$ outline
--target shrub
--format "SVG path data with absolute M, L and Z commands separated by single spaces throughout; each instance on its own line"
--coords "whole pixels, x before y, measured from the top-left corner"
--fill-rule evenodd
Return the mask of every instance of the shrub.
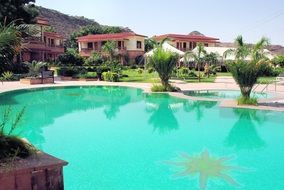
M 198 77 L 196 73 L 194 71 L 190 71 L 188 75 L 189 78 L 197 78 Z
M 258 104 L 257 99 L 258 98 L 252 97 L 244 97 L 242 96 L 237 99 L 238 103 L 238 105 L 257 105 Z
M 147 70 L 149 74 L 150 72 L 150 74 L 154 72 L 154 69 L 153 68 L 148 68 Z
M 130 67 L 130 69 L 137 69 L 137 65 L 132 64 Z
M 143 73 L 143 69 L 139 68 L 137 70 L 138 74 L 142 74 Z
M 88 78 L 92 79 L 93 78 L 97 78 L 97 73 L 95 72 L 88 72 L 84 74 L 79 74 L 78 77 L 81 78 Z
M 11 64 L 11 68 L 10 71 L 16 74 L 25 74 L 29 72 L 29 68 L 28 65 L 22 62 L 23 63 L 15 63 Z
M 58 57 L 58 61 L 61 65 L 68 66 L 66 65 L 73 66 L 82 66 L 84 63 L 84 58 L 79 55 L 76 51 L 77 50 L 72 49 L 68 49 L 67 52 L 66 52 Z
M 20 139 L 19 138 L 12 135 L 18 127 L 19 124 L 24 114 L 25 110 L 25 108 L 24 108 L 17 114 L 16 114 L 15 118 L 12 118 L 13 112 L 12 108 L 10 107 L 9 107 L 4 110 L 2 123 L 0 125 L 0 160 L 2 161 L 6 161 L 9 159 L 18 157 L 21 158 L 25 158 L 29 156 L 35 152 L 35 148 Z
M 166 87 L 162 85 L 158 84 L 154 84 L 151 88 L 151 91 L 154 92 L 176 92 L 181 90 L 177 87 L 175 87 L 171 85 L 169 85 Z
M 179 78 L 183 78 L 184 79 L 189 77 L 190 70 L 186 67 L 182 67 L 178 69 L 177 72 L 177 77 Z
M 103 63 L 103 59 L 101 55 L 95 52 L 87 59 L 86 58 L 84 65 L 93 66 L 97 66 L 102 64 Z
M 259 68 L 259 75 L 262 76 L 274 76 L 273 69 L 273 67 L 269 64 L 261 64 Z
M 60 67 L 62 68 L 58 68 L 57 71 L 58 75 L 61 76 L 69 77 L 73 77 L 79 74 L 80 73 L 78 68 L 74 67 Z M 81 70 L 81 74 L 85 74 L 82 72 Z
M 103 79 L 106 81 L 114 82 L 118 82 L 119 80 L 119 75 L 116 73 L 114 73 L 109 71 L 107 72 L 102 73 Z
M 275 66 L 277 66 L 284 67 L 284 55 L 279 55 L 273 59 L 272 62 Z
M 1 80 L 4 81 L 11 81 L 15 80 L 14 74 L 12 72 L 8 71 L 7 71 L 3 73 L 2 74 Z
M 32 61 L 32 63 L 26 63 L 29 69 L 29 71 L 28 76 L 31 77 L 38 77 L 43 68 L 47 66 L 47 63 L 46 62 L 42 62 Z

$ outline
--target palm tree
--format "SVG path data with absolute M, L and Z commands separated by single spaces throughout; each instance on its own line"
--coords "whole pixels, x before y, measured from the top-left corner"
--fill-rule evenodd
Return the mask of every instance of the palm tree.
M 269 40 L 264 37 L 254 45 L 250 46 L 244 43 L 242 36 L 238 36 L 235 41 L 236 47 L 235 49 L 229 49 L 224 53 L 224 57 L 231 55 L 235 55 L 235 61 L 227 63 L 229 71 L 231 72 L 235 80 L 239 86 L 242 94 L 243 98 L 247 100 L 250 99 L 250 95 L 253 87 L 256 83 L 261 73 L 262 66 L 267 63 L 267 59 L 265 55 L 264 48 L 269 44 Z
M 169 51 L 163 49 L 162 47 L 162 43 L 159 45 L 158 45 L 154 51 L 153 55 L 149 57 L 147 62 L 148 66 L 154 68 L 155 70 L 158 74 L 161 80 L 163 87 L 169 91 L 172 89 L 169 83 L 169 80 L 171 76 L 173 70 L 178 60 L 178 55 Z
M 26 63 L 29 69 L 29 76 L 32 77 L 38 77 L 38 76 L 40 73 L 42 68 L 48 64 L 44 62 L 31 61 L 33 62 L 31 63 Z
M 8 24 L 10 25 L 1 24 L 0 22 L 0 61 L 2 65 L 1 66 L 0 72 L 3 72 L 12 62 L 14 57 L 20 50 L 21 46 L 21 42 L 22 38 L 21 37 L 21 33 L 17 25 L 16 27 L 14 23 Z
M 106 53 L 107 53 L 108 56 L 111 62 L 117 57 L 118 53 L 116 47 L 116 42 L 114 41 L 109 41 L 105 43 L 102 47 L 102 51 Z
M 184 58 L 186 62 L 189 62 L 190 59 L 194 59 L 195 63 L 197 64 L 198 72 L 198 79 L 200 83 L 201 78 L 200 71 L 201 63 L 203 62 L 203 58 L 206 54 L 206 52 L 204 48 L 204 45 L 202 43 L 198 43 L 197 46 L 197 52 L 194 52 L 190 51 L 185 53 Z

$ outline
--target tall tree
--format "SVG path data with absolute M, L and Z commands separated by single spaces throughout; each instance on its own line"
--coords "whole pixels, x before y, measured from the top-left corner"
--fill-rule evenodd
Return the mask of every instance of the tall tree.
M 184 57 L 186 62 L 189 62 L 190 59 L 194 59 L 195 64 L 196 63 L 198 71 L 198 77 L 199 83 L 201 79 L 200 68 L 202 63 L 204 59 L 203 59 L 206 54 L 207 54 L 204 48 L 204 45 L 202 43 L 198 43 L 197 46 L 197 51 L 195 52 L 190 51 L 185 53 Z
M 25 23 L 28 24 L 33 22 L 35 17 L 39 14 L 38 13 L 37 9 L 33 3 L 36 1 L 34 0 L 0 0 L 0 22 L 3 23 L 9 23 L 13 21 L 17 21 L 14 23 L 19 24 Z

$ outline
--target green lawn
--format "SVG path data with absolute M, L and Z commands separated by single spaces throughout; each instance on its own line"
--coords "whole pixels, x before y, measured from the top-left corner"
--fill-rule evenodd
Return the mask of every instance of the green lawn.
M 137 82 L 154 83 L 159 83 L 160 81 L 160 80 L 157 73 L 156 72 L 150 73 L 146 72 L 148 71 L 143 71 L 143 73 L 139 74 L 137 69 L 130 69 L 126 70 L 123 70 L 122 74 L 124 75 L 128 75 L 128 77 L 124 77 L 120 79 L 120 81 L 125 82 Z M 216 76 L 210 76 L 210 78 L 204 77 L 205 78 L 201 78 L 201 82 L 207 82 L 211 83 L 215 81 Z M 196 78 L 193 78 L 184 80 L 186 82 L 193 83 L 197 83 L 198 81 L 198 79 Z M 177 80 L 181 80 L 183 79 L 179 79 Z
M 214 83 L 214 82 L 216 78 L 216 76 L 210 76 L 209 78 L 205 77 L 203 77 L 201 78 L 201 82 L 206 83 Z M 184 80 L 189 83 L 198 83 L 198 81 L 199 83 L 198 78 L 193 78 L 189 79 Z
M 267 84 L 274 83 L 274 82 L 276 79 L 276 77 L 261 77 L 258 79 L 258 83 L 263 84 Z
M 138 73 L 137 69 L 129 69 L 127 70 L 123 70 L 122 74 L 124 75 L 128 75 L 128 77 L 124 77 L 120 79 L 120 81 L 125 82 L 140 82 L 151 83 L 155 83 L 160 81 L 157 73 L 156 72 L 150 73 L 146 72 L 148 71 L 143 71 L 143 73 Z
M 219 72 L 218 71 L 217 76 L 232 76 L 231 73 L 227 72 Z

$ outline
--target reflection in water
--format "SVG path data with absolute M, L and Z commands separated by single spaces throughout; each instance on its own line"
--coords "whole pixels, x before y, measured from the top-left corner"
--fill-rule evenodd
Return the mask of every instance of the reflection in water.
M 170 131 L 175 130 L 179 128 L 179 125 L 174 113 L 179 107 L 183 107 L 181 103 L 186 100 L 184 100 L 175 98 L 169 98 L 169 95 L 165 94 L 153 94 L 149 95 L 146 95 L 145 99 L 147 104 L 146 111 L 150 113 L 152 113 L 148 121 L 148 123 L 152 125 L 154 129 L 154 130 L 158 130 L 160 133 L 164 133 Z
M 214 180 L 221 179 L 232 185 L 238 186 L 239 184 L 230 176 L 229 176 L 228 172 L 235 170 L 243 170 L 242 168 L 228 165 L 225 163 L 233 159 L 230 157 L 222 157 L 218 158 L 210 156 L 208 152 L 209 151 L 204 150 L 200 155 L 195 155 L 191 156 L 186 153 L 182 153 L 179 158 L 175 161 L 172 161 L 166 162 L 179 168 L 178 169 L 182 170 L 174 175 L 177 177 L 185 177 L 190 176 L 199 175 L 199 184 L 200 190 L 205 190 L 207 186 L 209 180 Z
M 239 118 L 230 131 L 228 136 L 225 141 L 225 145 L 236 148 L 237 150 L 246 149 L 253 149 L 262 147 L 266 144 L 265 143 L 258 134 L 256 127 L 254 123 L 254 122 L 261 123 L 266 119 L 263 116 L 261 117 L 257 115 L 258 111 L 257 110 L 243 109 L 234 109 L 234 111 L 235 115 Z
M 192 112 L 196 113 L 197 120 L 199 121 L 203 118 L 205 111 L 213 107 L 218 103 L 214 101 L 191 101 L 184 99 L 183 99 L 172 97 L 170 99 L 168 94 L 149 94 L 151 95 L 146 95 L 146 102 L 147 104 L 146 111 L 152 113 L 151 117 L 148 121 L 149 124 L 153 125 L 155 131 L 156 130 L 157 130 L 162 133 L 169 131 L 178 129 L 179 125 L 177 120 L 175 116 L 175 112 L 181 109 L 182 109 L 186 112 Z
M 194 112 L 196 115 L 197 120 L 200 121 L 204 116 L 204 112 L 208 109 L 212 108 L 212 107 L 216 106 L 217 102 L 215 101 L 188 101 L 184 102 L 184 111 L 189 112 Z
M 34 143 L 39 149 L 45 141 L 43 134 L 43 128 L 55 122 L 55 119 L 74 112 L 83 111 L 94 109 L 103 108 L 106 118 L 111 119 L 116 117 L 120 110 L 120 107 L 128 103 L 140 101 L 142 100 L 142 92 L 140 89 L 116 87 L 73 87 L 48 88 L 24 90 L 0 94 L 0 105 L 12 105 L 16 110 L 22 107 L 22 105 L 26 105 L 26 111 L 21 124 L 25 129 L 22 135 L 29 139 L 33 137 Z M 3 110 L 4 106 L 0 106 L 0 112 Z

